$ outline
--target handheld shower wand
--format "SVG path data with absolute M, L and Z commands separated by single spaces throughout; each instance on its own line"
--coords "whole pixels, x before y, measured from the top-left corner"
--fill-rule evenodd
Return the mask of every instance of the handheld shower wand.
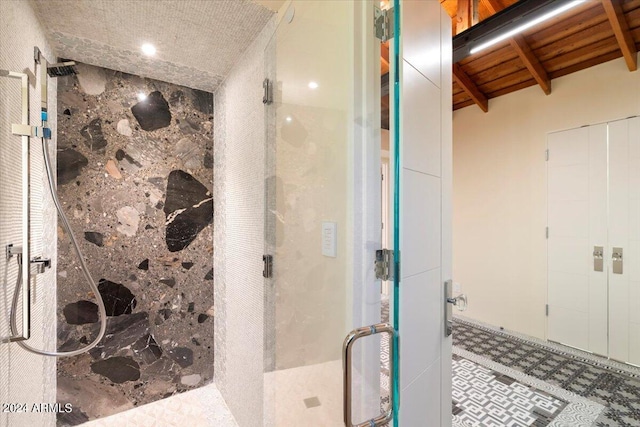
M 40 75 L 42 92 L 41 111 L 42 128 L 41 137 L 44 161 L 50 192 L 62 225 L 69 236 L 76 255 L 77 255 L 83 274 L 91 290 L 96 297 L 100 320 L 100 329 L 96 338 L 86 346 L 76 350 L 66 352 L 48 351 L 33 348 L 24 341 L 15 341 L 19 346 L 28 351 L 39 355 L 57 357 L 66 357 L 78 355 L 86 352 L 95 347 L 104 337 L 106 329 L 106 308 L 97 286 L 88 269 L 84 257 L 59 200 L 57 194 L 54 175 L 47 144 L 51 137 L 51 133 L 47 126 L 48 117 L 47 104 L 47 76 L 56 77 L 77 73 L 74 67 L 75 62 L 66 62 L 55 64 L 49 66 L 46 60 L 41 54 L 40 50 L 36 47 L 34 51 L 35 63 L 40 65 L 41 69 Z M 16 316 L 19 296 L 22 284 L 22 262 L 30 263 L 21 256 L 18 256 L 19 272 L 17 282 L 12 301 L 10 320 L 10 326 L 12 334 L 17 334 L 17 327 Z

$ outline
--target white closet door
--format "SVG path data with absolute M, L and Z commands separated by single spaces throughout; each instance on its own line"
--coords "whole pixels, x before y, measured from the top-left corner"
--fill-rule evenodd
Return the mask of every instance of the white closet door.
M 609 264 L 609 356 L 614 359 L 640 365 L 640 117 L 609 123 L 609 250 L 607 259 Z M 614 272 L 612 255 L 616 248 L 622 248 L 622 273 Z
M 549 156 L 548 169 L 548 222 L 549 228 L 548 251 L 548 301 L 549 305 L 548 338 L 571 346 L 606 355 L 607 341 L 606 267 L 603 272 L 594 272 L 593 252 L 594 246 L 606 246 L 606 151 L 607 131 L 606 125 L 598 125 L 549 134 L 548 139 Z

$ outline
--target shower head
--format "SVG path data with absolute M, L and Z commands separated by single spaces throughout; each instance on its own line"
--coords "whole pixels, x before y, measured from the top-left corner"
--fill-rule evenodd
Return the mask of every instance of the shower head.
M 50 77 L 57 77 L 66 76 L 78 73 L 75 67 L 76 63 L 73 61 L 69 61 L 67 62 L 63 62 L 52 64 L 47 65 L 47 72 Z

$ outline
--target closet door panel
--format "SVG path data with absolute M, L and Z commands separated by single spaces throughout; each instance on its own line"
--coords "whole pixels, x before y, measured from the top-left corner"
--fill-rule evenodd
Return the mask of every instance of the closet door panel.
M 548 139 L 549 158 L 548 167 L 548 223 L 549 229 L 548 252 L 548 302 L 549 306 L 548 339 L 585 349 L 589 346 L 588 310 L 588 271 L 590 254 L 588 250 L 588 193 L 589 155 L 588 130 L 583 128 L 549 134 Z
M 607 271 L 606 267 L 601 271 L 594 271 L 594 246 L 607 247 L 607 130 L 606 124 L 602 124 L 588 127 L 589 151 L 588 163 L 589 167 L 588 186 L 588 241 L 587 250 L 589 258 L 588 275 L 588 318 L 589 340 L 588 350 L 601 355 L 608 355 L 608 340 Z
M 630 332 L 629 323 L 630 319 L 629 288 L 630 264 L 636 256 L 633 252 L 629 244 L 630 223 L 629 218 L 630 209 L 629 174 L 629 124 L 628 119 L 609 123 L 609 219 L 608 223 L 609 233 L 609 249 L 607 256 L 609 268 L 609 356 L 614 359 L 622 361 L 629 361 L 629 338 Z M 614 248 L 623 248 L 623 269 L 621 274 L 613 272 L 612 259 Z
M 607 354 L 607 278 L 606 267 L 600 272 L 594 271 L 594 246 L 607 247 L 607 126 L 603 124 L 550 134 L 548 138 L 549 157 L 548 172 L 548 220 L 549 230 L 548 253 L 548 298 L 549 304 L 548 335 L 549 339 L 600 354 Z

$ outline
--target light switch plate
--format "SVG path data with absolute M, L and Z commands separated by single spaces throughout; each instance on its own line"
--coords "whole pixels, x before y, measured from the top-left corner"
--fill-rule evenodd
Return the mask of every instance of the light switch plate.
M 337 257 L 337 223 L 333 222 L 326 222 L 326 221 L 322 223 L 322 255 L 329 257 Z

